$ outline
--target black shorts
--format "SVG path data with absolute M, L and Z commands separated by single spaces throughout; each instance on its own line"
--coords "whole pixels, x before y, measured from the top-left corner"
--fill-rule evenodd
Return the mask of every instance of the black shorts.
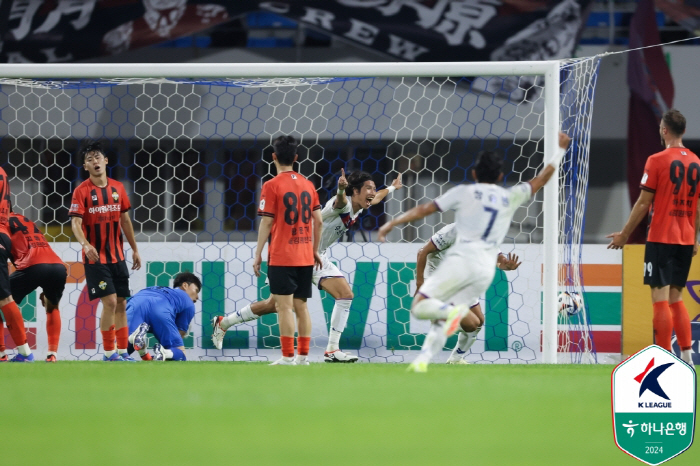
M 644 267 L 644 284 L 654 287 L 661 287 L 671 285 L 685 287 L 687 280 L 693 256 L 693 245 L 682 245 L 648 242 L 647 241 L 645 250 Z
M 303 299 L 307 299 L 312 297 L 312 286 L 313 266 L 268 266 L 268 279 L 270 286 L 270 293 L 278 295 L 292 295 L 296 298 Z
M 45 297 L 53 304 L 58 306 L 64 291 L 67 278 L 67 274 L 66 267 L 62 264 L 37 264 L 22 270 L 16 270 L 10 277 L 13 300 L 19 305 L 27 295 L 33 291 L 38 287 L 41 287 Z
M 10 257 L 11 245 L 11 239 L 6 233 L 0 233 L 0 301 L 8 297 L 12 294 L 9 276 L 9 271 L 7 263 Z
M 88 287 L 89 298 L 92 300 L 117 293 L 117 297 L 130 297 L 129 278 L 129 272 L 125 260 L 120 262 L 108 264 L 85 264 L 86 283 Z

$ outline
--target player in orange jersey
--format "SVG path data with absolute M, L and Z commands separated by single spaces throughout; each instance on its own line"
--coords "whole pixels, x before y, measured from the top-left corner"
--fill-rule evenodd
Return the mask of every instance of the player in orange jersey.
M 12 362 L 33 362 L 34 358 L 28 344 L 22 315 L 12 295 L 9 274 L 9 269 L 7 263 L 10 258 L 12 246 L 9 227 L 9 218 L 11 210 L 11 203 L 8 177 L 4 169 L 0 167 L 0 306 L 10 334 L 17 348 L 18 353 L 12 358 Z M 8 360 L 5 350 L 4 339 L 0 344 L 0 363 Z M 0 333 L 5 330 L 0 326 Z
M 296 140 L 291 136 L 280 136 L 274 140 L 272 157 L 277 170 L 277 176 L 263 184 L 258 214 L 262 217 L 259 228 L 257 246 L 255 254 L 254 269 L 256 276 L 260 276 L 263 248 L 269 237 L 268 258 L 268 276 L 271 294 L 275 302 L 280 329 L 282 352 L 282 358 L 272 364 L 278 365 L 308 364 L 307 358 L 310 344 L 311 322 L 306 302 L 312 295 L 312 279 L 314 263 L 320 266 L 322 261 L 318 251 L 322 227 L 321 206 L 314 185 L 300 174 L 291 169 L 298 157 Z M 294 313 L 296 313 L 298 340 L 298 358 L 294 359 Z
M 85 266 L 86 281 L 90 300 L 100 298 L 103 306 L 100 323 L 104 349 L 103 361 L 135 361 L 127 353 L 129 335 L 126 313 L 126 298 L 130 296 L 129 273 L 124 256 L 122 230 L 132 249 L 133 270 L 141 269 L 141 261 L 135 239 L 134 230 L 128 212 L 131 207 L 126 191 L 120 182 L 107 177 L 106 168 L 108 160 L 98 142 L 85 146 L 80 152 L 84 169 L 89 172 L 89 178 L 78 186 L 74 191 L 69 212 L 73 234 L 82 247 Z M 113 348 L 116 336 L 117 349 Z
M 16 271 L 10 275 L 10 280 L 13 297 L 17 303 L 21 304 L 25 297 L 39 286 L 43 289 L 40 298 L 47 314 L 46 328 L 48 337 L 48 351 L 46 362 L 56 362 L 61 329 L 61 321 L 59 309 L 59 304 L 64 290 L 67 277 L 67 272 L 64 263 L 51 248 L 42 233 L 31 220 L 24 216 L 12 213 L 9 217 L 9 223 L 12 245 L 11 255 Z
M 700 159 L 683 145 L 682 139 L 686 125 L 686 119 L 678 110 L 672 109 L 664 113 L 660 126 L 660 137 L 665 150 L 648 157 L 641 183 L 641 192 L 622 231 L 608 235 L 612 239 L 607 248 L 621 249 L 627 241 L 631 233 L 646 215 L 650 216 L 645 255 L 644 283 L 650 285 L 654 310 L 653 324 L 656 343 L 671 352 L 672 331 L 675 329 L 683 360 L 692 365 L 691 334 L 690 319 L 682 298 L 682 292 L 685 287 L 692 259 L 697 254 L 698 246 L 697 237 L 700 226 L 698 215 L 700 188 Z

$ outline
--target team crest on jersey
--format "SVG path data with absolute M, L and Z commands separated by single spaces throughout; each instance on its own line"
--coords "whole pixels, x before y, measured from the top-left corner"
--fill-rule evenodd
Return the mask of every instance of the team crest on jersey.
M 341 215 L 340 213 L 340 218 L 343 223 L 348 230 L 355 222 L 356 219 L 352 219 L 349 213 L 342 213 Z
M 112 192 L 112 197 L 114 201 L 114 202 L 118 202 L 119 198 L 119 194 L 115 191 L 116 192 Z
M 101 281 L 98 285 L 101 290 L 105 290 L 107 286 L 107 283 L 105 281 Z

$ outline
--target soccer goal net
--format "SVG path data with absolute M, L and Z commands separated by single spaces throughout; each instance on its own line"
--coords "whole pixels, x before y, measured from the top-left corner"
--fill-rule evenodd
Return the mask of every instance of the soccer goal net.
M 376 242 L 378 226 L 418 204 L 428 202 L 459 183 L 471 182 L 470 170 L 479 150 L 496 150 L 505 156 L 506 187 L 531 179 L 556 147 L 560 128 L 574 139 L 556 179 L 518 211 L 501 251 L 518 255 L 523 264 L 515 271 L 499 271 L 485 296 L 480 297 L 486 323 L 467 359 L 476 362 L 520 363 L 596 360 L 580 268 L 592 106 L 598 59 L 561 62 L 374 64 L 175 65 L 19 65 L 0 67 L 0 148 L 10 183 L 14 209 L 37 223 L 69 268 L 69 279 L 60 307 L 64 322 L 58 359 L 90 359 L 100 354 L 99 301 L 88 300 L 79 246 L 71 235 L 68 210 L 73 189 L 87 177 L 77 149 L 88 140 L 103 142 L 110 176 L 124 183 L 133 207 L 131 214 L 144 267 L 131 275 L 132 294 L 148 286 L 170 285 L 173 275 L 189 269 L 202 277 L 203 287 L 191 331 L 185 341 L 189 359 L 266 360 L 279 356 L 279 330 L 275 314 L 235 326 L 228 331 L 221 351 L 212 346 L 210 319 L 270 296 L 265 277 L 254 277 L 252 265 L 257 238 L 257 204 L 262 183 L 275 175 L 270 144 L 278 135 L 293 135 L 299 142 L 299 162 L 294 168 L 313 182 L 323 203 L 335 194 L 340 170 L 369 172 L 379 190 L 402 174 L 404 186 L 364 213 L 352 229 L 330 248 L 330 254 L 351 285 L 354 297 L 340 347 L 367 362 L 409 362 L 422 344 L 428 325 L 411 317 L 409 310 L 415 287 L 416 252 L 440 229 L 454 220 L 453 212 L 438 213 L 392 232 L 386 244 Z M 309 304 L 313 322 L 311 360 L 321 360 L 326 343 L 333 298 L 316 290 Z M 32 347 L 46 349 L 45 315 L 35 291 L 21 303 Z M 562 290 L 582 294 L 584 305 L 578 313 L 558 312 L 557 296 Z

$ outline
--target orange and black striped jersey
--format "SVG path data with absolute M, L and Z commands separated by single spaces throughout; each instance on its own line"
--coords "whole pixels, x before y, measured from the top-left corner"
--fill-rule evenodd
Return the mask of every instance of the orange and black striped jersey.
M 107 177 L 107 185 L 103 187 L 98 187 L 89 179 L 80 184 L 74 191 L 68 216 L 82 217 L 82 227 L 86 240 L 95 247 L 99 255 L 99 263 L 115 263 L 125 260 L 123 248 L 123 237 L 120 222 L 121 214 L 128 211 L 131 207 L 128 197 L 122 183 Z M 91 263 L 83 254 L 85 264 Z
M 9 228 L 11 235 L 11 239 L 12 247 L 11 254 L 13 262 L 17 270 L 22 270 L 34 265 L 43 264 L 62 264 L 63 262 L 50 246 L 42 233 L 31 220 L 21 215 L 11 213 L 9 217 Z

